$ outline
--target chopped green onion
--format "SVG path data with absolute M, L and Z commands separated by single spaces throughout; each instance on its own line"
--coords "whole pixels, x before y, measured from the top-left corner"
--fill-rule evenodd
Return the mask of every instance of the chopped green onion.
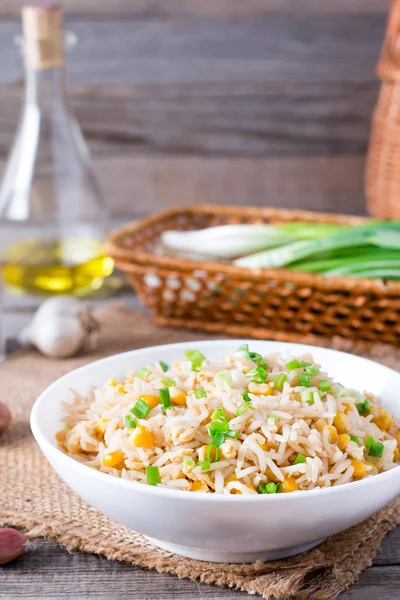
M 206 398 L 207 396 L 207 395 L 204 389 L 196 389 L 194 394 L 196 399 Z
M 300 368 L 301 366 L 300 362 L 296 359 L 293 360 L 286 363 L 286 368 L 289 372 L 296 369 Z
M 213 445 L 217 448 L 223 444 L 225 440 L 226 435 L 225 433 L 220 431 L 221 432 L 217 432 L 212 436 L 211 443 Z
M 285 382 L 287 381 L 287 375 L 283 373 L 279 373 L 274 379 L 274 387 L 279 390 L 281 391 Z
M 277 413 L 272 412 L 268 414 L 267 418 L 271 418 L 275 420 L 275 422 L 277 422 L 279 418 L 276 414 Z
M 169 368 L 169 365 L 162 361 L 159 361 L 159 364 L 161 368 L 164 371 L 162 372 L 167 372 Z
M 71 427 L 69 423 L 66 423 L 64 427 L 64 431 L 66 431 L 66 432 L 70 431 Z
M 357 403 L 356 402 L 356 407 L 360 415 L 361 414 L 367 414 L 369 411 L 371 407 L 371 405 L 367 398 L 363 400 L 365 401 Z
M 225 390 L 225 383 L 229 386 L 231 386 L 233 382 L 232 381 L 231 375 L 230 371 L 224 370 L 219 372 L 214 376 L 214 382 L 217 388 L 221 390 Z
M 206 452 L 207 461 L 211 463 L 213 462 L 217 462 L 219 458 L 219 452 L 218 447 L 211 443 L 212 444 L 208 444 Z M 214 459 L 212 458 L 211 457 L 211 453 L 214 447 L 215 451 L 215 455 Z
M 151 410 L 151 408 L 144 400 L 140 398 L 130 410 L 137 418 L 139 418 L 143 419 L 147 417 Z
M 226 437 L 230 437 L 236 439 L 239 437 L 239 431 L 229 429 L 225 434 Z
M 192 457 L 188 456 L 189 455 L 184 455 L 183 458 L 184 462 L 189 466 L 194 466 L 195 464 L 195 463 Z
M 251 409 L 251 402 L 246 401 L 239 405 L 239 406 L 236 412 L 235 416 L 238 417 L 244 414 L 250 407 Z
M 176 386 L 176 382 L 174 380 L 167 378 L 162 378 L 161 381 L 162 385 L 167 388 L 170 387 L 174 387 Z
M 248 402 L 251 402 L 251 399 L 249 395 L 249 391 L 247 390 L 245 390 L 242 394 L 243 399 Z
M 319 380 L 318 385 L 319 389 L 323 392 L 331 390 L 331 386 L 329 381 L 326 379 L 321 379 L 323 380 Z
M 228 415 L 225 412 L 223 408 L 218 408 L 212 413 L 211 418 L 212 419 L 223 421 L 228 421 L 230 420 Z
M 258 490 L 260 494 L 272 494 L 279 493 L 280 489 L 280 483 L 269 482 L 269 483 L 264 484 L 260 484 Z
M 200 351 L 194 350 L 189 350 L 185 351 L 185 356 L 192 364 L 192 370 L 194 371 L 198 371 L 201 365 L 202 365 L 206 358 Z
M 262 356 L 258 353 L 249 351 L 249 345 L 247 344 L 243 344 L 243 345 L 239 347 L 238 351 L 241 351 L 245 357 L 249 359 L 253 362 L 262 367 L 267 367 L 267 365 L 264 360 Z
M 309 404 L 313 404 L 314 402 L 314 396 L 313 392 L 307 391 L 303 391 L 300 393 L 300 397 L 302 402 L 306 402 Z
M 128 415 L 126 415 L 124 421 L 125 428 L 126 427 L 130 429 L 135 429 L 137 425 L 137 421 L 132 416 Z
M 307 361 L 302 360 L 301 363 L 301 367 L 305 369 L 305 368 L 310 367 L 312 363 L 311 363 Z
M 304 371 L 309 375 L 311 376 L 318 375 L 320 372 L 319 368 L 314 365 L 308 364 L 306 364 L 305 368 L 304 366 Z
M 251 370 L 246 374 L 251 377 L 255 377 L 257 378 L 252 380 L 253 382 L 259 384 L 264 383 L 267 378 L 268 375 L 265 368 L 261 366 L 259 366 Z
M 241 351 L 248 354 L 249 352 L 249 347 L 248 343 L 241 345 L 238 349 L 238 351 Z
M 158 466 L 147 466 L 146 469 L 146 473 L 147 481 L 149 485 L 156 485 L 160 483 L 161 483 L 161 478 L 159 468 Z
M 137 377 L 143 380 L 145 379 L 148 373 L 150 373 L 149 369 L 145 368 L 142 368 L 138 370 L 136 374 Z
M 359 440 L 357 436 L 350 434 L 349 433 L 350 440 L 358 444 Z
M 306 457 L 302 454 L 298 454 L 295 459 L 293 463 L 295 465 L 299 464 L 307 462 L 306 461 Z
M 212 438 L 216 433 L 225 433 L 229 428 L 228 422 L 226 421 L 212 421 L 209 426 L 209 434 Z
M 311 382 L 310 375 L 304 373 L 300 373 L 298 377 L 299 383 L 301 386 L 309 387 L 311 386 Z
M 367 437 L 364 441 L 364 443 L 367 449 L 370 456 L 377 457 L 381 457 L 383 453 L 384 448 L 384 444 L 375 441 L 372 435 Z
M 164 408 L 168 408 L 171 407 L 171 402 L 169 389 L 167 388 L 163 389 L 160 389 L 160 401 L 162 405 Z
M 199 461 L 196 466 L 201 466 L 203 471 L 209 470 L 211 465 L 210 462 L 211 461 Z

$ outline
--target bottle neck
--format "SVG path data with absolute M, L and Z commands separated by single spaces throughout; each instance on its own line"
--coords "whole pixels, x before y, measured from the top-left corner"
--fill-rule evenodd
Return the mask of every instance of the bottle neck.
M 36 69 L 27 67 L 26 70 L 25 105 L 34 105 L 41 110 L 45 111 L 56 106 L 66 106 L 66 95 L 65 72 L 64 65 L 46 69 Z

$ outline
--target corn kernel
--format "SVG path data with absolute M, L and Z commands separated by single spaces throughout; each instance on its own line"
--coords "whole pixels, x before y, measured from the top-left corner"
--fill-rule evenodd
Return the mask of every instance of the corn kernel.
M 200 481 L 194 481 L 191 487 L 191 491 L 198 492 L 208 492 L 208 488 L 205 484 Z
M 269 385 L 264 383 L 262 384 L 258 384 L 254 382 L 250 382 L 248 386 L 248 389 L 250 393 L 260 396 L 261 395 L 267 396 L 272 394 L 272 390 L 270 386 Z
M 109 384 L 111 386 L 116 387 L 118 384 L 118 382 L 114 379 L 110 379 Z
M 125 385 L 120 384 L 118 386 L 117 384 L 116 391 L 120 393 L 125 393 L 126 391 L 125 387 L 123 386 Z
M 369 461 L 365 461 L 364 464 L 365 468 L 367 466 L 369 467 L 368 471 L 366 468 L 366 473 L 369 474 L 376 474 L 379 472 L 376 466 L 376 465 Z
M 397 444 L 399 447 L 400 445 L 400 429 L 394 436 L 395 440 L 396 438 Z
M 269 447 L 267 442 L 263 442 L 265 443 L 259 444 L 259 445 L 262 450 L 267 451 L 268 451 Z
M 328 442 L 332 444 L 334 444 L 336 441 L 338 436 L 336 427 L 329 425 L 325 425 L 327 426 L 324 426 L 323 430 L 328 432 Z
M 170 393 L 170 397 L 173 404 L 177 405 L 182 406 L 186 405 L 186 393 L 182 390 L 177 389 L 176 387 L 173 387 L 169 389 Z
M 60 430 L 62 431 L 58 431 L 55 435 L 56 440 L 61 443 L 65 442 L 67 433 L 65 430 Z
M 248 487 L 250 490 L 255 491 L 256 491 L 255 487 L 251 484 L 245 484 L 247 488 Z
M 156 407 L 160 402 L 160 400 L 158 396 L 150 395 L 143 395 L 139 397 L 152 408 Z
M 333 420 L 333 424 L 336 428 L 339 434 L 344 434 L 349 432 L 350 430 L 350 420 L 349 418 L 344 412 L 338 411 L 336 415 Z
M 352 458 L 351 463 L 354 469 L 353 476 L 353 477 L 358 478 L 362 478 L 366 475 L 366 471 L 365 466 L 363 463 L 358 460 Z
M 104 434 L 106 430 L 106 423 L 108 423 L 108 421 L 106 418 L 102 418 L 96 426 L 98 433 Z
M 385 430 L 389 430 L 393 423 L 393 420 L 390 414 L 384 408 L 380 406 L 372 405 L 370 411 L 373 416 L 372 420 L 380 429 Z
M 226 477 L 224 481 L 225 485 L 233 481 L 238 481 L 235 473 L 232 473 L 232 474 L 227 477 Z
M 124 464 L 124 456 L 123 452 L 122 452 L 118 450 L 115 451 L 105 455 L 103 459 L 103 465 L 107 467 L 111 467 L 115 468 L 122 467 Z
M 265 474 L 268 479 L 268 481 L 278 482 L 280 481 L 271 469 L 267 468 L 265 472 Z
M 153 433 L 142 426 L 138 426 L 132 435 L 132 441 L 134 446 L 147 449 L 154 447 L 155 439 Z
M 299 489 L 299 487 L 297 483 L 293 477 L 287 477 L 281 484 L 280 488 L 280 492 L 285 493 L 291 492 L 295 491 Z
M 395 448 L 393 455 L 394 461 L 394 462 L 398 462 L 400 457 L 400 452 L 398 448 Z
M 343 451 L 346 447 L 350 440 L 350 436 L 347 434 L 342 434 L 338 436 L 338 440 L 337 444 L 339 448 L 339 449 Z

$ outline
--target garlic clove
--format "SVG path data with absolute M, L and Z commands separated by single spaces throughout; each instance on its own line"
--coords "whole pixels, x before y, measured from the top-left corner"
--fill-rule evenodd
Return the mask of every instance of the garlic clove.
M 82 307 L 82 302 L 73 296 L 65 295 L 61 295 L 56 297 L 45 300 L 39 307 L 34 315 L 33 322 L 40 321 L 43 319 L 48 319 L 54 316 L 65 316 L 76 315 Z
M 54 316 L 50 319 L 41 321 L 35 325 L 33 334 L 31 337 L 31 342 L 40 352 L 46 356 L 56 358 L 66 358 L 74 355 L 82 348 L 85 338 L 85 331 L 82 327 L 79 319 L 73 316 Z

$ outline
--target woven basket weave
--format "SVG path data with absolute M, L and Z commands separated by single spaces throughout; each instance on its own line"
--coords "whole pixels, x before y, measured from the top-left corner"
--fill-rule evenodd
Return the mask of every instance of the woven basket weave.
M 319 275 L 295 272 L 283 269 L 244 269 L 222 262 L 199 262 L 183 258 L 163 255 L 160 248 L 159 238 L 162 231 L 169 229 L 188 230 L 229 223 L 273 223 L 296 220 L 357 225 L 367 221 L 362 218 L 287 210 L 212 206 L 205 205 L 167 210 L 128 225 L 112 234 L 108 240 L 107 251 L 115 260 L 118 267 L 125 272 L 143 302 L 149 307 L 159 324 L 189 327 L 212 332 L 219 332 L 246 337 L 292 339 L 301 335 L 313 334 L 331 337 L 337 335 L 347 338 L 400 344 L 400 283 L 342 277 L 325 278 Z
M 393 0 L 391 6 L 386 34 L 380 58 L 377 67 L 377 71 L 382 83 L 377 103 L 372 118 L 370 140 L 366 168 L 366 193 L 369 212 L 374 216 L 386 218 L 400 218 L 400 0 Z

